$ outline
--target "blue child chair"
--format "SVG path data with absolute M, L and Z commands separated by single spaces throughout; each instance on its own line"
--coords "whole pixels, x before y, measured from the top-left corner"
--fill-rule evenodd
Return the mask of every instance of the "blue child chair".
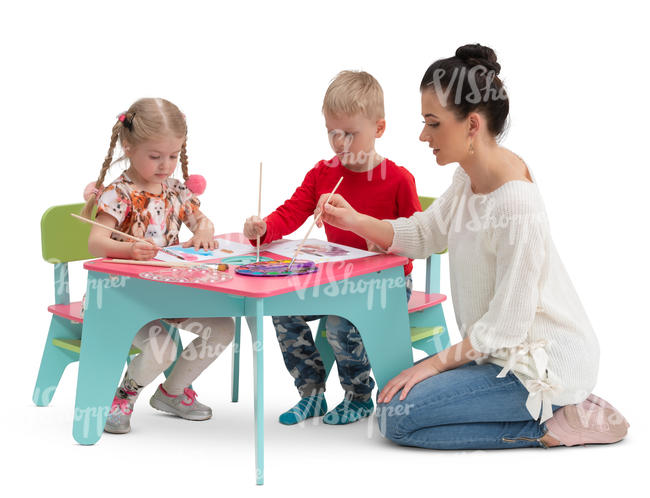
M 88 238 L 91 226 L 73 218 L 70 213 L 79 214 L 85 204 L 71 204 L 50 207 L 42 216 L 41 227 L 42 255 L 45 261 L 54 265 L 54 281 L 55 303 L 47 308 L 52 315 L 50 326 L 41 361 L 33 396 L 34 403 L 38 406 L 47 406 L 54 395 L 66 366 L 79 359 L 82 336 L 82 324 L 81 301 L 70 302 L 68 271 L 68 262 L 80 261 L 94 258 L 88 251 Z M 178 330 L 165 324 L 177 346 L 178 356 L 182 351 L 182 346 Z M 137 348 L 131 348 L 126 361 L 130 361 L 131 356 L 140 352 Z M 171 373 L 174 363 L 166 370 L 165 375 Z

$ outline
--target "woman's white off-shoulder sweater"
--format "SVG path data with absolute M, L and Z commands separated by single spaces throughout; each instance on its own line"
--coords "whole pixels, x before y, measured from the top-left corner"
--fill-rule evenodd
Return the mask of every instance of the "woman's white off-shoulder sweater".
M 458 166 L 451 187 L 425 211 L 416 213 L 412 217 L 388 220 L 394 227 L 394 239 L 388 251 L 413 258 L 424 258 L 448 248 L 452 299 L 457 323 L 463 338 L 469 336 L 473 348 L 484 355 L 477 362 L 490 362 L 504 367 L 499 376 L 505 376 L 510 369 L 530 392 L 526 405 L 533 418 L 543 422 L 552 416 L 551 404 L 560 405 L 579 403 L 590 394 L 596 382 L 599 359 L 599 345 L 585 312 L 551 239 L 545 209 L 536 184 L 526 181 L 510 181 L 488 194 L 473 194 L 468 174 Z

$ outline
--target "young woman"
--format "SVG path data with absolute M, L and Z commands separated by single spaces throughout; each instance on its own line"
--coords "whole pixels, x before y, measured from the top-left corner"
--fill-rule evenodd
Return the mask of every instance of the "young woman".
M 494 50 L 480 45 L 461 46 L 453 57 L 437 61 L 428 68 L 421 83 L 423 129 L 419 140 L 429 143 L 439 165 L 460 163 L 450 187 L 427 211 L 394 220 L 379 220 L 357 212 L 338 194 L 327 205 L 321 196 L 317 211 L 324 210 L 321 221 L 352 231 L 391 252 L 420 259 L 449 248 L 452 300 L 463 341 L 444 351 L 419 362 L 390 381 L 378 395 L 380 428 L 385 436 L 402 445 L 441 449 L 479 449 L 551 446 L 617 442 L 626 435 L 628 423 L 611 405 L 590 393 L 596 382 L 599 357 L 599 345 L 587 317 L 552 242 L 542 199 L 533 177 L 523 159 L 498 144 L 509 112 L 508 96 L 498 76 L 500 69 Z

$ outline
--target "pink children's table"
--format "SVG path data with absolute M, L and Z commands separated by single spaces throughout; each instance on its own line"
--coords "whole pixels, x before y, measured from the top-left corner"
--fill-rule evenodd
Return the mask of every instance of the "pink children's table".
M 343 317 L 355 324 L 362 337 L 379 389 L 393 377 L 413 364 L 403 269 L 407 258 L 383 254 L 344 262 L 319 264 L 319 272 L 300 276 L 278 277 L 255 277 L 236 274 L 232 265 L 228 270 L 234 277 L 224 282 L 194 284 L 148 280 L 140 277 L 140 273 L 155 271 L 155 266 L 127 265 L 96 259 L 85 263 L 88 278 L 73 431 L 74 438 L 81 444 L 94 444 L 99 440 L 134 336 L 141 327 L 155 319 L 167 317 L 245 317 L 252 335 L 253 342 L 256 443 L 256 483 L 264 483 L 263 368 L 263 317 L 293 315 L 335 315 Z M 242 234 L 225 234 L 217 237 L 247 243 Z M 262 253 L 275 259 L 284 259 L 270 253 Z

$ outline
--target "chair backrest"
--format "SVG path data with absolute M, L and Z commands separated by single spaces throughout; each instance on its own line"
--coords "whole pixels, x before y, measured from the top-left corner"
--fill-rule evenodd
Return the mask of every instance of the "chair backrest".
M 429 208 L 432 203 L 437 199 L 434 197 L 419 196 L 419 201 L 421 205 L 422 210 L 424 211 Z
M 70 213 L 79 214 L 84 207 L 84 203 L 53 206 L 48 208 L 43 215 L 41 221 L 41 232 L 42 254 L 45 261 L 55 264 L 94 258 L 88 250 L 88 241 L 91 225 L 80 221 L 71 216 Z
M 45 261 L 54 264 L 55 296 L 56 304 L 69 304 L 68 279 L 68 262 L 90 259 L 94 257 L 88 252 L 88 239 L 91 226 L 72 217 L 70 213 L 79 214 L 84 207 L 84 203 L 53 206 L 46 210 L 41 219 L 41 233 L 42 255 Z
M 433 254 L 428 257 L 426 261 L 427 262 L 426 271 L 426 283 L 425 294 L 440 293 L 440 255 L 446 253 L 446 250 L 441 253 Z M 418 196 L 423 211 L 429 208 L 436 199 L 435 197 Z

